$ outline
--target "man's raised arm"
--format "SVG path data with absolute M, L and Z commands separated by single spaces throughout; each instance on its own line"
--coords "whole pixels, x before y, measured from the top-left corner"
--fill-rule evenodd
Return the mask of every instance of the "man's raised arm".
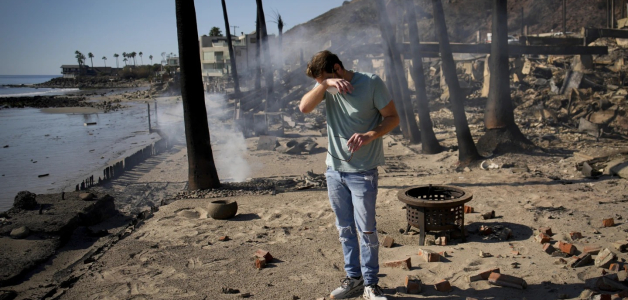
M 315 109 L 317 105 L 321 103 L 324 98 L 324 95 L 327 87 L 323 84 L 319 84 L 310 91 L 303 96 L 299 105 L 299 108 L 302 113 L 309 113 Z

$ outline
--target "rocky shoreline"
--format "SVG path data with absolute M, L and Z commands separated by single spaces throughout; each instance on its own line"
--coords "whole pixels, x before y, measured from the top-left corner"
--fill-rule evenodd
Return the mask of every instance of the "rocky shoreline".
M 28 107 L 35 108 L 48 108 L 71 107 L 89 107 L 99 109 L 107 112 L 112 111 L 116 111 L 123 108 L 119 100 L 96 102 L 88 102 L 84 96 L 34 96 L 30 97 L 6 97 L 0 98 L 0 109 L 17 108 L 24 108 Z

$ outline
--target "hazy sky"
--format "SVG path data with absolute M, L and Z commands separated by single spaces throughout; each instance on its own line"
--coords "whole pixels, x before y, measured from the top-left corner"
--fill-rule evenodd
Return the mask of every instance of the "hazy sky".
M 73 54 L 77 49 L 86 56 L 91 51 L 94 55 L 93 66 L 103 66 L 102 56 L 107 56 L 106 66 L 115 66 L 116 62 L 113 53 L 119 54 L 119 65 L 123 66 L 121 53 L 126 52 L 143 52 L 143 64 L 150 64 L 149 55 L 153 55 L 153 63 L 158 63 L 161 59 L 160 53 L 178 53 L 176 27 L 175 0 L 109 0 L 105 1 L 85 0 L 0 0 L 0 75 L 55 75 L 60 74 L 62 64 L 78 64 Z M 284 32 L 296 25 L 309 21 L 335 7 L 341 6 L 344 0 L 263 0 L 268 30 L 269 34 L 277 34 L 277 26 L 272 21 L 277 13 L 281 14 L 284 24 Z M 255 30 L 256 0 L 226 0 L 230 26 L 238 26 L 235 31 L 238 35 L 242 32 L 249 33 Z M 219 27 L 225 34 L 221 0 L 195 0 L 199 35 L 208 34 L 212 26 Z M 135 59 L 139 65 L 142 59 L 138 55 Z M 92 65 L 88 57 L 87 64 Z

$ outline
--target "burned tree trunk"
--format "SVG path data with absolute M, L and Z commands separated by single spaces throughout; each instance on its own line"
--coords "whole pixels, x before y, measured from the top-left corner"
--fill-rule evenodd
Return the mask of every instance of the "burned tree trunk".
M 264 12 L 262 2 L 262 0 L 256 0 L 257 6 L 258 22 L 260 30 L 261 46 L 263 49 L 264 55 L 264 59 L 262 60 L 263 66 L 263 71 L 265 79 L 266 89 L 266 105 L 268 109 L 274 105 L 273 96 L 273 75 L 272 64 L 270 56 L 270 51 L 268 41 L 267 30 Z
M 261 42 L 260 36 L 261 38 L 260 31 L 260 21 L 259 14 L 257 14 L 256 23 L 256 41 L 255 64 L 255 78 L 254 76 L 255 84 L 255 89 L 257 90 L 261 89 L 261 66 L 260 62 Z
M 402 98 L 399 91 L 397 87 L 399 86 L 396 81 L 394 76 L 392 75 L 393 71 L 391 70 L 392 62 L 391 64 L 390 54 L 386 53 L 384 56 L 384 66 L 386 78 L 387 86 L 390 91 L 392 97 L 399 115 L 400 119 L 399 127 L 396 128 L 401 130 L 403 137 L 409 140 L 410 138 L 408 124 L 406 117 L 405 111 L 403 107 L 403 103 L 400 102 Z
M 423 65 L 423 57 L 419 49 L 420 43 L 415 8 L 413 2 L 407 2 L 405 6 L 408 26 L 411 52 L 412 58 L 412 64 L 411 75 L 414 81 L 418 107 L 419 123 L 421 134 L 421 140 L 423 153 L 430 154 L 440 153 L 443 149 L 437 139 L 433 130 L 433 125 L 431 120 L 429 103 L 427 95 Z
M 442 62 L 442 71 L 450 93 L 450 98 L 451 108 L 454 118 L 454 122 L 459 149 L 459 162 L 461 166 L 466 165 L 473 161 L 481 158 L 474 143 L 468 124 L 464 108 L 464 96 L 460 88 L 457 76 L 455 63 L 453 57 L 450 46 L 442 4 L 440 0 L 432 0 L 436 34 L 439 40 L 440 50 Z
M 193 0 L 175 0 L 178 42 L 180 57 L 180 81 L 183 105 L 184 121 L 186 136 L 189 169 L 188 176 L 188 190 L 215 188 L 219 187 L 220 183 L 214 161 L 211 145 L 203 90 L 200 58 L 195 8 Z
M 236 65 L 236 58 L 234 52 L 230 30 L 225 0 L 222 0 L 222 5 L 225 24 L 227 39 L 229 49 L 229 53 L 230 61 L 232 72 L 231 72 L 234 82 L 234 91 L 237 96 L 240 92 L 239 82 L 237 70 Z
M 528 149 L 534 146 L 521 132 L 515 122 L 514 117 L 513 106 L 510 94 L 508 39 L 507 16 L 507 0 L 493 0 L 492 39 L 490 61 L 490 68 L 491 72 L 489 93 L 484 116 L 484 121 L 486 132 L 478 141 L 478 148 L 485 152 L 508 152 L 517 151 L 523 149 Z
M 402 104 L 397 108 L 400 113 L 405 115 L 405 120 L 407 124 L 408 132 L 403 136 L 409 139 L 411 143 L 416 144 L 421 142 L 421 137 L 419 129 L 415 119 L 412 105 L 410 102 L 410 98 L 407 80 L 403 71 L 403 61 L 397 48 L 393 33 L 392 32 L 385 5 L 384 0 L 378 0 L 376 1 L 379 14 L 379 22 L 382 38 L 384 39 L 385 55 L 389 55 L 390 61 L 390 72 L 396 84 L 392 89 L 397 88 L 399 89 L 401 98 L 397 103 Z

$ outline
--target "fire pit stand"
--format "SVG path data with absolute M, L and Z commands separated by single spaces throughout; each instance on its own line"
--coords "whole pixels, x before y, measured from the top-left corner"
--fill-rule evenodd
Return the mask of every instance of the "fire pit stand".
M 456 187 L 441 185 L 428 185 L 426 186 L 412 187 L 398 191 L 398 199 L 402 202 L 406 204 L 407 220 L 408 223 L 406 233 L 413 226 L 420 229 L 420 236 L 419 245 L 424 246 L 426 232 L 433 230 L 437 231 L 444 230 L 455 230 L 460 231 L 463 242 L 466 242 L 464 231 L 464 203 L 469 202 L 473 198 L 472 194 Z

